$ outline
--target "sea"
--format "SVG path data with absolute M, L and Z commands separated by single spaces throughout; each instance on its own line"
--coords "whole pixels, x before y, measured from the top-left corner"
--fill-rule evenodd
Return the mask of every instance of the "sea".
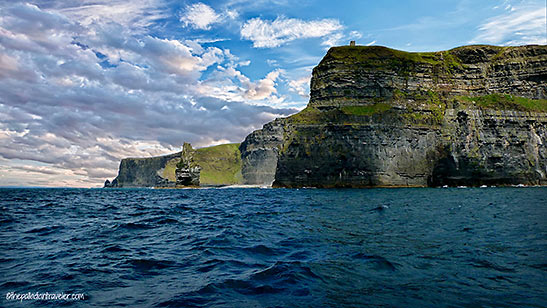
M 421 307 L 547 307 L 547 187 L 489 187 L 482 188 L 306 189 L 226 188 L 196 189 L 47 189 L 3 188 L 0 192 L 0 307 Z

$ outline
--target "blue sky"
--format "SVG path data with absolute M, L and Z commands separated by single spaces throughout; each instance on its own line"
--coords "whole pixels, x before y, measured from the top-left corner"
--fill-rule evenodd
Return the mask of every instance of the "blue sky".
M 175 152 L 185 140 L 198 147 L 229 142 L 241 142 L 246 135 L 272 119 L 295 113 L 307 104 L 311 71 L 331 46 L 348 44 L 351 39 L 361 45 L 381 45 L 409 51 L 437 51 L 470 44 L 518 45 L 547 43 L 545 0 L 455 1 L 292 1 L 280 0 L 182 1 L 158 0 L 0 1 L 0 186 L 101 186 L 105 179 L 115 177 L 120 159 L 124 157 L 143 157 Z

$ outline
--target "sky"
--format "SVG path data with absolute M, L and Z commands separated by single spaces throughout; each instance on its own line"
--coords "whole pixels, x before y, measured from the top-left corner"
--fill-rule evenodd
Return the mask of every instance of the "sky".
M 346 45 L 353 39 L 360 45 L 380 45 L 408 51 L 439 51 L 470 44 L 514 45 L 547 44 L 546 0 L 433 0 L 415 1 L 391 0 L 376 1 L 248 0 L 210 1 L 159 0 L 42 0 L 32 1 L 0 0 L 0 186 L 36 186 L 101 187 L 106 179 L 112 180 L 116 175 L 120 160 L 125 157 L 147 157 L 179 151 L 183 141 L 198 147 L 242 141 L 247 134 L 276 118 L 290 115 L 305 107 L 309 99 L 309 83 L 312 70 L 331 46 Z

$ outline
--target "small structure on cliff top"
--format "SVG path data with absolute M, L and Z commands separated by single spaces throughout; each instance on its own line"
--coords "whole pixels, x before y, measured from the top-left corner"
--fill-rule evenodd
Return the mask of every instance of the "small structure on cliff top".
M 200 175 L 201 167 L 195 163 L 193 158 L 195 150 L 192 147 L 190 143 L 185 142 L 182 148 L 181 159 L 179 163 L 177 164 L 175 172 L 176 184 L 178 186 L 200 186 Z

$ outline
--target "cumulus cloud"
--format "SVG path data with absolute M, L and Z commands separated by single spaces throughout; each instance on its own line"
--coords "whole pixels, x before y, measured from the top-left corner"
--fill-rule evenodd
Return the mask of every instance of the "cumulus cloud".
M 254 18 L 247 21 L 242 27 L 240 33 L 242 38 L 252 41 L 255 48 L 273 48 L 294 40 L 302 38 L 314 38 L 325 37 L 335 32 L 343 29 L 343 27 L 337 19 L 327 19 L 308 21 L 292 18 L 279 17 L 272 21 L 259 18 Z
M 203 94 L 207 93 L 211 96 L 223 100 L 235 102 L 244 102 L 256 105 L 267 105 L 276 107 L 280 107 L 284 105 L 284 98 L 277 96 L 277 82 L 283 70 L 277 69 L 268 73 L 264 78 L 254 82 L 252 81 L 233 66 L 220 67 L 210 78 L 199 85 L 198 89 Z
M 262 79 L 253 81 L 235 69 L 240 61 L 227 50 L 204 46 L 199 43 L 151 36 L 121 25 L 110 19 L 106 22 L 80 23 L 54 9 L 46 10 L 31 4 L 17 4 L 0 9 L 0 118 L 0 185 L 95 186 L 101 185 L 105 178 L 114 178 L 120 158 L 163 154 L 175 152 L 185 140 L 198 147 L 227 141 L 239 142 L 250 132 L 273 118 L 293 113 L 294 109 L 279 108 L 268 104 L 268 99 L 278 99 L 275 86 L 279 73 L 272 72 Z M 211 71 L 211 76 L 226 74 L 230 68 L 234 70 L 232 79 L 228 81 L 204 79 L 204 71 Z M 247 100 L 261 100 L 262 104 L 248 104 Z
M 295 93 L 296 93 L 303 98 L 309 98 L 309 87 L 311 78 L 311 74 L 310 76 L 306 76 L 298 79 L 289 81 L 288 86 L 289 86 L 289 90 Z
M 245 98 L 253 100 L 261 100 L 269 97 L 273 94 L 277 92 L 276 89 L 276 83 L 275 83 L 279 76 L 280 70 L 276 70 L 269 73 L 265 78 L 261 80 L 256 83 L 251 83 L 247 80 L 245 84 L 247 88 L 245 92 Z
M 547 44 L 546 11 L 545 6 L 535 7 L 521 7 L 517 8 L 512 6 L 504 14 L 491 18 L 479 27 L 479 33 L 470 43 L 474 44 L 483 43 L 509 45 L 538 44 Z
M 197 3 L 192 5 L 187 6 L 185 11 L 179 20 L 186 26 L 190 26 L 197 29 L 205 30 L 209 30 L 211 25 L 217 22 L 221 19 L 220 15 L 216 13 L 214 9 L 207 5 L 202 3 Z M 231 14 L 235 14 L 233 11 Z

